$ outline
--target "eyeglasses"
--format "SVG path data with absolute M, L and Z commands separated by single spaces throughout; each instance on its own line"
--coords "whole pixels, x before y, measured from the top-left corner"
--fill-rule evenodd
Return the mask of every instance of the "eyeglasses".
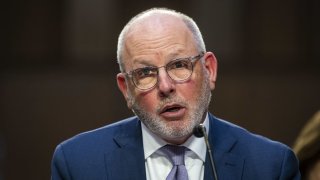
M 180 83 L 185 82 L 190 79 L 191 76 L 193 72 L 194 63 L 198 60 L 202 58 L 204 56 L 204 52 L 202 52 L 198 55 L 194 56 L 185 58 L 181 58 L 170 61 L 169 63 L 164 66 L 158 67 L 152 67 L 152 66 L 141 68 L 136 69 L 129 72 L 124 72 L 124 74 L 128 75 L 131 79 L 134 85 L 139 89 L 143 91 L 146 91 L 151 89 L 155 87 L 155 86 L 158 82 L 158 78 L 159 70 L 160 68 L 164 67 L 166 71 L 170 78 L 176 82 Z

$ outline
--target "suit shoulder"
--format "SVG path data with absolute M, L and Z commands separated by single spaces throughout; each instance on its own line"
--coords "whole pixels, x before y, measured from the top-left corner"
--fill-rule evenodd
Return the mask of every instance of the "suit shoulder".
M 53 155 L 52 162 L 52 166 L 53 176 L 62 175 L 67 178 L 71 173 L 74 179 L 100 179 L 95 177 L 101 177 L 101 174 L 105 174 L 105 157 L 111 155 L 116 149 L 120 148 L 118 142 L 114 139 L 125 139 L 122 141 L 127 141 L 131 142 L 129 138 L 131 134 L 138 133 L 140 129 L 140 125 L 139 121 L 136 117 L 132 117 L 106 126 L 79 134 L 64 141 L 57 146 Z
M 59 145 L 63 147 L 82 146 L 99 146 L 100 142 L 102 144 L 107 144 L 104 142 L 108 141 L 112 140 L 112 139 L 119 131 L 119 130 L 123 128 L 128 129 L 132 128 L 138 124 L 139 120 L 135 117 L 132 117 L 125 119 L 105 126 L 78 134 L 60 143 Z
M 221 127 L 216 129 L 221 139 L 219 144 L 227 144 L 223 142 L 226 141 L 232 142 L 232 145 L 229 144 L 228 152 L 229 152 L 239 159 L 243 159 L 244 165 L 244 171 L 243 175 L 244 179 L 299 179 L 300 175 L 298 165 L 298 161 L 296 157 L 291 148 L 281 142 L 275 141 L 263 136 L 255 134 L 241 127 L 226 121 L 220 119 L 216 119 L 215 123 L 216 127 Z
M 248 149 L 251 149 L 259 151 L 278 152 L 278 153 L 285 150 L 291 150 L 288 146 L 278 141 L 273 140 L 264 136 L 253 133 L 244 128 L 232 123 L 226 121 L 221 119 L 217 119 L 217 123 L 221 125 L 218 125 L 224 127 L 222 128 L 224 132 L 227 132 L 237 140 L 238 147 L 246 149 L 246 153 Z

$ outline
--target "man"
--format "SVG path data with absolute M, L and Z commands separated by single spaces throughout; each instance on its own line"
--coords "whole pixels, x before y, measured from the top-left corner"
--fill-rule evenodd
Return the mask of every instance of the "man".
M 128 107 L 137 115 L 121 121 L 95 130 L 78 135 L 60 144 L 56 149 L 52 163 L 52 180 L 67 179 L 88 179 L 92 180 L 99 179 L 118 180 L 131 179 L 163 180 L 182 176 L 188 180 L 214 179 L 206 146 L 204 139 L 193 136 L 193 131 L 196 126 L 201 123 L 206 127 L 210 144 L 212 145 L 217 175 L 220 180 L 251 179 L 257 180 L 288 179 L 300 179 L 297 160 L 293 153 L 287 146 L 250 133 L 242 128 L 217 118 L 207 112 L 211 96 L 211 92 L 214 88 L 217 75 L 217 62 L 213 52 L 207 52 L 200 31 L 192 19 L 180 13 L 167 9 L 152 9 L 141 13 L 133 18 L 124 28 L 119 36 L 117 56 L 121 72 L 117 76 L 118 87 L 126 99 Z M 183 159 L 180 164 L 174 164 L 178 159 Z M 168 144 L 177 146 L 166 146 Z
M 320 111 L 319 111 L 315 113 L 315 114 L 305 125 L 302 129 L 294 144 L 293 149 L 297 156 L 299 160 L 301 175 L 303 180 L 320 180 L 320 125 Z

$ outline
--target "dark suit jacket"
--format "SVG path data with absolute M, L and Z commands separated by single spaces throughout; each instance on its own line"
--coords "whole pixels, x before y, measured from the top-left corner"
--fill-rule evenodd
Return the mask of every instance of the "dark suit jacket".
M 144 155 L 141 128 L 141 123 L 137 117 L 133 117 L 92 131 L 83 133 L 72 138 L 58 145 L 55 151 L 52 162 L 52 180 L 142 180 L 146 179 Z M 291 150 L 286 146 L 282 144 L 257 135 L 252 134 L 244 129 L 215 117 L 209 113 L 210 130 L 209 135 L 209 140 L 212 146 L 216 168 L 219 180 L 236 180 L 240 179 L 247 180 L 299 180 L 300 176 L 297 159 Z M 208 154 L 205 164 L 205 180 L 213 180 Z

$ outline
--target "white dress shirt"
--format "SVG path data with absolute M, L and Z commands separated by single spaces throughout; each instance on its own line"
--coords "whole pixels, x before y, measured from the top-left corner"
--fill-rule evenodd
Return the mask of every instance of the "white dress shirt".
M 141 123 L 142 129 L 143 142 L 145 162 L 146 174 L 146 180 L 165 180 L 172 168 L 172 165 L 170 161 L 159 149 L 168 143 L 163 140 L 150 131 L 143 123 Z M 189 180 L 202 180 L 204 177 L 204 165 L 206 154 L 206 147 L 205 142 L 203 138 L 198 138 L 192 135 L 182 146 L 188 147 L 185 154 L 185 164 L 188 174 Z M 209 131 L 209 126 L 208 113 L 203 124 L 206 128 L 208 134 Z

